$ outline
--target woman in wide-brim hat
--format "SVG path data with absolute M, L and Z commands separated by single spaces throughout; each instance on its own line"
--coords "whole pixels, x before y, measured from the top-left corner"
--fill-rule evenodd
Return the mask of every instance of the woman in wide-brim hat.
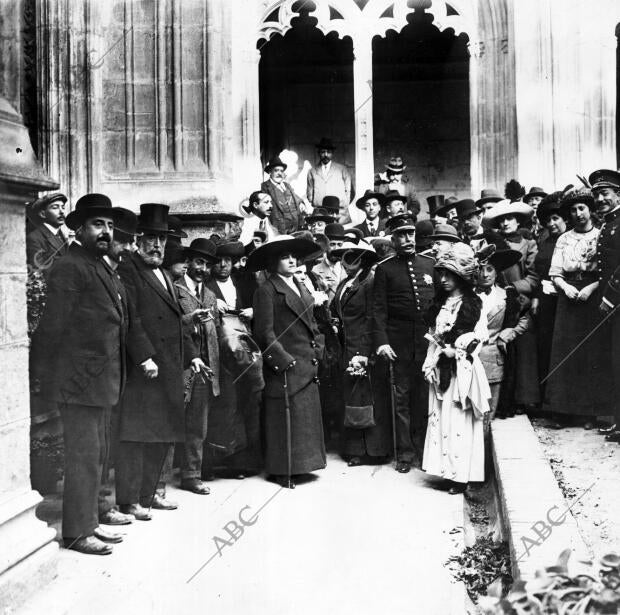
M 592 216 L 593 200 L 590 190 L 583 189 L 571 191 L 560 199 L 560 211 L 569 218 L 573 228 L 560 236 L 557 241 L 550 266 L 549 275 L 558 292 L 558 297 L 544 407 L 553 413 L 554 418 L 565 424 L 581 424 L 587 429 L 592 428 L 597 416 L 612 415 L 614 410 L 613 394 L 606 362 L 609 355 L 609 336 L 605 328 L 600 325 L 603 317 L 598 309 L 600 303 L 597 246 L 600 230 L 594 225 Z
M 300 261 L 317 250 L 317 244 L 307 239 L 281 236 L 256 249 L 248 258 L 247 267 L 252 270 L 266 269 L 269 273 L 266 279 L 255 292 L 253 305 L 254 321 L 254 337 L 263 354 L 265 387 L 264 401 L 265 468 L 269 477 L 285 487 L 294 487 L 296 477 L 325 467 L 326 458 L 318 383 L 318 366 L 323 354 L 322 338 L 313 314 L 314 301 L 306 287 L 295 279 L 294 274 Z
M 487 336 L 485 319 L 481 317 L 482 300 L 475 294 L 473 286 L 478 267 L 473 250 L 464 243 L 458 243 L 439 255 L 435 267 L 439 273 L 441 286 L 428 313 L 431 339 L 423 369 L 425 378 L 429 384 L 429 415 L 424 450 L 422 469 L 445 480 L 451 494 L 462 493 L 470 481 L 485 481 L 485 463 L 483 418 L 489 411 L 490 392 L 483 366 L 478 356 L 481 343 Z

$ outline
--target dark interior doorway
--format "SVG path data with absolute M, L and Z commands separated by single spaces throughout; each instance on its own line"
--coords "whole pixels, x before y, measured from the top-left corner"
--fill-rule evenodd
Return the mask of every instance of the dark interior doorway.
M 456 37 L 452 29 L 441 32 L 432 24 L 433 15 L 417 10 L 408 16 L 408 25 L 399 33 L 390 30 L 385 38 L 376 37 L 373 41 L 374 141 L 375 169 L 380 173 L 391 156 L 400 155 L 408 168 L 405 172 L 416 187 L 419 197 L 440 193 L 448 195 L 469 196 L 470 185 L 469 68 L 468 37 L 463 34 Z
M 615 30 L 615 34 L 617 39 L 616 60 L 616 144 L 617 164 L 617 168 L 620 168 L 620 23 L 617 23 Z
M 266 44 L 262 40 L 258 45 L 261 55 L 259 70 L 261 156 L 263 163 L 286 148 L 298 153 L 300 167 L 304 160 L 316 163 L 315 145 L 323 136 L 332 138 L 337 147 L 333 160 L 346 164 L 353 176 L 355 160 L 353 92 L 353 53 L 351 39 L 340 40 L 334 32 L 326 36 L 315 27 L 316 19 L 309 17 L 307 12 L 315 7 L 312 2 L 297 2 L 301 16 L 293 19 L 292 28 L 284 36 L 276 35 Z

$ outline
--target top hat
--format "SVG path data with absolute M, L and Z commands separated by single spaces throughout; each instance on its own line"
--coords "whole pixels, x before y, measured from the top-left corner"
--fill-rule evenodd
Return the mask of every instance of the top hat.
M 276 157 L 271 158 L 268 162 L 264 169 L 266 173 L 270 173 L 271 170 L 275 167 L 280 166 L 284 168 L 282 169 L 286 169 L 288 165 L 281 160 L 279 156 L 274 156 Z
M 203 257 L 213 262 L 217 260 L 216 256 L 217 246 L 211 239 L 203 238 L 196 238 L 191 243 L 187 250 L 190 257 L 194 256 Z
M 397 215 L 391 218 L 386 221 L 386 229 L 392 234 L 401 231 L 405 231 L 416 230 L 416 223 L 415 219 L 413 215 L 409 213 Z
M 184 238 L 188 238 L 187 233 L 182 230 L 182 223 L 181 219 L 176 216 L 170 215 L 168 216 L 169 236 L 174 237 L 181 239 Z
M 431 220 L 425 219 L 417 222 L 415 226 L 416 238 L 416 248 L 422 250 L 427 248 L 433 243 L 433 239 L 431 239 L 435 229 L 433 222 Z
M 495 203 L 504 200 L 504 196 L 500 194 L 497 190 L 491 188 L 481 189 L 481 195 L 480 199 L 476 200 L 475 203 L 476 207 L 482 208 L 482 206 L 488 203 Z
M 367 189 L 363 195 L 363 196 L 356 200 L 356 205 L 358 208 L 363 210 L 365 206 L 367 200 L 373 198 L 378 200 L 380 206 L 383 206 L 385 197 L 384 194 Z
M 340 207 L 340 201 L 339 197 L 332 195 L 326 195 L 322 200 L 321 204 L 321 208 L 326 210 L 336 215 L 339 213 Z
M 345 232 L 344 228 L 341 224 L 332 222 L 326 225 L 324 232 L 324 234 L 328 239 L 343 240 L 345 239 Z
M 320 141 L 316 145 L 316 149 L 321 150 L 321 149 L 330 150 L 335 150 L 336 148 L 331 139 L 330 138 L 322 137 Z
M 403 163 L 401 156 L 394 156 L 390 158 L 389 163 L 385 165 L 386 171 L 396 173 L 402 173 L 407 167 Z
M 238 241 L 222 242 L 216 246 L 216 253 L 215 255 L 217 258 L 222 257 L 229 257 L 233 259 L 237 259 L 243 257 L 245 254 L 245 248 L 242 242 Z
M 620 188 L 620 172 L 612 170 L 600 169 L 591 173 L 588 179 L 589 183 L 593 189 L 609 187 L 617 189 Z
M 97 193 L 91 193 L 83 196 L 78 199 L 75 209 L 67 215 L 65 222 L 68 227 L 73 230 L 77 230 L 87 219 L 98 216 L 108 217 L 115 221 L 119 216 L 117 210 L 113 207 L 110 199 L 105 195 Z
M 530 206 L 520 202 L 510 202 L 507 198 L 495 205 L 485 213 L 484 220 L 492 226 L 499 218 L 506 216 L 514 216 L 523 220 L 526 220 L 530 218 L 534 210 Z
M 135 213 L 127 209 L 120 207 L 115 207 L 114 209 L 117 213 L 117 217 L 114 224 L 114 238 L 119 240 L 118 233 L 120 233 L 131 237 L 143 235 L 138 230 L 138 218 Z
M 316 253 L 320 250 L 319 246 L 314 242 L 307 239 L 293 237 L 289 235 L 281 235 L 257 248 L 247 257 L 246 270 L 251 271 L 259 271 L 268 267 L 282 254 L 289 252 L 297 257 L 302 259 Z
M 437 269 L 445 269 L 452 272 L 471 285 L 473 283 L 478 267 L 474 252 L 470 246 L 462 242 L 454 244 L 448 249 L 442 251 L 438 254 L 436 262 L 434 266 Z
M 146 203 L 140 205 L 140 214 L 138 218 L 138 229 L 144 232 L 165 233 L 167 234 L 169 230 L 168 217 L 169 206 L 157 203 Z
M 443 207 L 445 203 L 445 195 L 432 195 L 426 198 L 428 204 L 429 210 L 429 214 L 432 218 L 437 215 L 437 211 Z
M 538 196 L 543 198 L 547 196 L 547 193 L 540 187 L 531 187 L 527 194 L 523 196 L 523 200 L 527 205 L 529 197 L 534 197 Z
M 63 203 L 67 203 L 67 198 L 65 194 L 58 192 L 48 194 L 41 197 L 34 201 L 31 206 L 32 211 L 37 212 L 41 211 L 50 204 L 57 201 L 61 201 Z
M 322 221 L 326 223 L 334 222 L 335 216 L 330 213 L 327 209 L 323 208 L 316 208 L 311 215 L 305 217 L 306 223 L 310 223 Z

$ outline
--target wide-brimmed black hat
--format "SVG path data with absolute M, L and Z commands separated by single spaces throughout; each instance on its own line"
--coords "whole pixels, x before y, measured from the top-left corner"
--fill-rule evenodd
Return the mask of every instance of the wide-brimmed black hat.
M 75 209 L 67 215 L 65 222 L 70 229 L 75 230 L 79 228 L 87 219 L 99 216 L 109 217 L 115 222 L 119 215 L 116 209 L 112 205 L 111 200 L 106 195 L 98 193 L 91 193 L 83 196 L 78 199 Z
M 321 222 L 330 223 L 334 222 L 335 218 L 329 211 L 323 208 L 315 208 L 313 213 L 305 218 L 306 222 L 310 224 L 316 222 Z
M 497 190 L 490 188 L 486 188 L 481 190 L 481 195 L 480 199 L 476 200 L 475 203 L 476 207 L 481 208 L 486 204 L 491 203 L 496 203 L 504 200 L 504 196 Z
M 61 201 L 63 203 L 67 203 L 67 198 L 64 194 L 59 192 L 55 192 L 43 196 L 37 199 L 32 203 L 30 207 L 32 211 L 37 212 L 41 211 L 50 204 L 57 201 Z
M 560 199 L 563 192 L 557 191 L 544 197 L 540 204 L 538 206 L 536 214 L 538 219 L 542 225 L 546 224 L 551 215 L 560 213 Z
M 431 237 L 435 231 L 435 226 L 431 220 L 426 219 L 416 222 L 415 226 L 416 238 L 416 248 L 422 250 L 431 246 L 434 240 Z
M 547 193 L 540 187 L 531 187 L 527 194 L 523 198 L 523 202 L 528 203 L 529 198 L 534 197 L 539 197 L 543 198 L 547 196 Z
M 592 189 L 611 187 L 616 189 L 620 188 L 620 172 L 606 169 L 599 169 L 590 174 L 588 181 Z
M 444 205 L 437 208 L 436 212 L 436 216 L 446 217 L 449 211 L 453 209 L 455 205 L 459 200 L 456 196 L 450 196 L 445 199 Z
M 435 228 L 432 237 L 433 241 L 443 240 L 455 243 L 462 241 L 458 234 L 457 230 L 452 225 L 448 224 L 438 224 Z
M 336 148 L 331 139 L 329 138 L 324 137 L 315 145 L 316 149 L 321 150 L 321 149 L 332 150 L 332 151 L 336 149 Z
M 320 251 L 320 246 L 313 241 L 306 239 L 293 237 L 289 235 L 281 235 L 260 246 L 249 255 L 246 265 L 247 271 L 259 271 L 267 268 L 278 258 L 283 254 L 290 252 L 298 258 L 303 259 Z
M 335 215 L 339 214 L 340 208 L 340 201 L 339 197 L 332 195 L 327 195 L 322 199 L 321 208 L 333 213 Z
M 276 157 L 271 158 L 268 162 L 264 169 L 266 173 L 268 173 L 275 167 L 280 166 L 284 168 L 282 169 L 286 169 L 288 165 L 281 160 L 279 156 L 274 156 Z
M 114 223 L 114 238 L 119 240 L 119 233 L 128 237 L 142 236 L 142 233 L 138 231 L 138 218 L 135 213 L 127 209 L 120 207 L 115 207 L 114 210 L 118 213 Z
M 453 208 L 456 210 L 457 218 L 461 219 L 465 219 L 472 214 L 477 214 L 482 212 L 483 210 L 480 206 L 475 203 L 473 199 L 462 199 L 454 202 Z
M 150 232 L 157 233 L 168 233 L 169 229 L 168 222 L 168 216 L 169 206 L 164 204 L 154 203 L 145 203 L 140 205 L 140 214 L 138 218 L 138 229 L 146 233 Z
M 191 257 L 196 256 L 205 258 L 212 262 L 217 260 L 216 254 L 217 248 L 216 243 L 210 239 L 204 238 L 196 238 L 191 243 L 188 249 L 188 255 Z
M 404 214 L 400 214 L 388 219 L 386 222 L 386 228 L 392 235 L 396 232 L 403 231 L 416 230 L 416 221 L 414 216 L 408 212 Z
M 329 239 L 333 239 L 338 240 L 340 239 L 345 240 L 345 232 L 344 228 L 341 224 L 332 222 L 332 223 L 327 224 L 324 231 L 324 235 Z
M 216 248 L 216 257 L 229 257 L 233 259 L 237 259 L 243 257 L 245 254 L 245 249 L 243 243 L 239 241 L 230 241 L 218 244 Z
M 442 194 L 438 195 L 432 195 L 426 198 L 429 210 L 429 216 L 434 217 L 437 213 L 437 211 L 443 207 L 445 203 L 445 195 Z
M 479 263 L 483 264 L 487 263 L 493 266 L 498 273 L 510 268 L 519 262 L 522 256 L 521 251 L 510 249 L 501 249 L 495 251 L 487 259 L 479 259 Z
M 169 236 L 179 238 L 179 239 L 188 238 L 188 234 L 182 230 L 182 223 L 181 219 L 176 216 L 170 215 L 168 217 Z
M 367 200 L 373 198 L 378 200 L 380 206 L 383 206 L 384 200 L 385 195 L 381 193 L 373 191 L 374 190 L 367 189 L 363 195 L 363 196 L 356 200 L 356 205 L 359 209 L 363 210 L 365 206 Z

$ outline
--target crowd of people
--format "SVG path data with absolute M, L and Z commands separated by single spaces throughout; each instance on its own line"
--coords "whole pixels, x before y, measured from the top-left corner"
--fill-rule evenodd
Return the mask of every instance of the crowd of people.
M 189 237 L 164 203 L 142 203 L 138 216 L 101 194 L 84 194 L 65 218 L 66 197 L 58 192 L 41 198 L 31 208 L 41 223 L 27 238 L 29 264 L 42 267 L 47 285 L 45 310 L 31 340 L 31 378 L 63 418 L 65 450 L 62 538 L 66 547 L 88 554 L 107 554 L 123 536 L 105 527 L 152 519 L 151 509 L 174 510 L 178 505 L 167 497 L 165 484 L 179 467 L 181 488 L 201 496 L 209 494 L 212 481 L 223 476 L 242 478 L 261 473 L 283 487 L 292 488 L 325 465 L 330 446 L 352 466 L 393 462 L 397 471 L 406 474 L 413 465 L 441 478 L 449 493 L 463 493 L 469 482 L 485 480 L 485 448 L 490 420 L 525 412 L 546 415 L 549 426 L 597 426 L 609 441 L 620 442 L 616 403 L 620 370 L 613 349 L 620 327 L 614 313 L 620 299 L 620 172 L 595 170 L 582 185 L 550 193 L 509 181 L 503 194 L 486 188 L 478 199 L 429 196 L 428 218 L 417 220 L 421 209 L 401 158 L 392 158 L 372 188 L 355 200 L 346 168 L 332 161 L 333 144 L 325 138 L 317 146 L 320 164 L 308 174 L 308 195 L 298 196 L 284 179 L 286 166 L 277 156 L 264 169 L 270 177 L 246 200 L 240 237 Z M 76 233 L 72 242 L 63 237 L 65 227 Z M 109 487 L 113 466 L 115 489 Z

